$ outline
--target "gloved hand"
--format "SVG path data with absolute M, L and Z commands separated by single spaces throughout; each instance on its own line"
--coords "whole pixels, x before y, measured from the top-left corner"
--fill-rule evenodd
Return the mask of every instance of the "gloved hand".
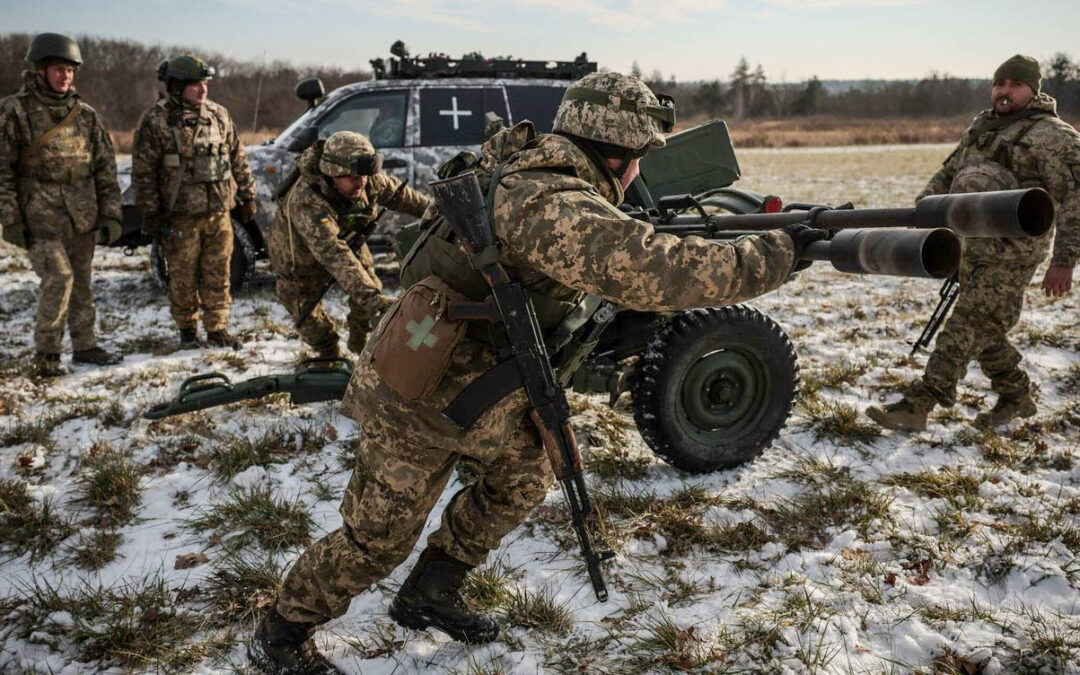
M 256 201 L 252 199 L 243 201 L 239 210 L 239 216 L 242 223 L 249 223 L 254 220 L 257 210 L 257 205 Z
M 141 230 L 143 234 L 151 237 L 157 235 L 160 231 L 165 220 L 159 215 L 155 213 L 144 213 L 142 216 Z
M 24 249 L 28 248 L 29 244 L 25 225 L 21 222 L 15 223 L 6 223 L 2 225 L 2 238 L 9 243 Z
M 120 239 L 123 234 L 123 231 L 121 222 L 113 218 L 105 216 L 99 216 L 97 223 L 97 244 L 102 245 L 109 245 Z
M 786 226 L 781 230 L 790 237 L 793 243 L 794 253 L 794 260 L 792 272 L 797 272 L 805 269 L 811 265 L 812 261 L 803 259 L 808 245 L 813 242 L 828 239 L 829 235 L 828 231 L 809 227 L 801 223 Z

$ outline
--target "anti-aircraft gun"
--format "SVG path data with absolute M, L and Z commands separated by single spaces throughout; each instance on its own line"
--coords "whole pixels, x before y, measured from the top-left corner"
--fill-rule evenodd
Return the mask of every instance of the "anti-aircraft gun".
M 597 300 L 594 313 L 551 358 L 556 367 L 578 362 L 569 383 L 577 392 L 608 394 L 612 403 L 624 392 L 631 392 L 635 423 L 652 450 L 676 467 L 696 474 L 731 467 L 755 458 L 776 438 L 791 413 L 799 383 L 797 353 L 782 328 L 765 314 L 746 305 L 658 313 L 620 310 Z M 809 245 L 803 262 L 827 261 L 835 268 L 846 273 L 946 279 L 958 268 L 961 252 L 960 237 L 1024 237 L 1045 234 L 1054 218 L 1051 197 L 1039 189 L 929 197 L 910 208 L 864 209 L 795 203 L 784 206 L 778 198 L 730 186 L 741 176 L 725 123 L 716 120 L 669 137 L 667 146 L 642 160 L 641 176 L 626 192 L 633 216 L 650 221 L 658 232 L 725 240 L 801 222 L 832 232 L 830 239 Z M 250 397 L 252 387 L 203 379 L 186 386 L 179 400 L 155 407 L 154 416 L 164 416 Z M 341 375 L 301 383 L 303 401 L 330 400 L 341 397 Z M 580 343 L 595 345 L 584 361 L 566 357 Z M 416 232 L 404 227 L 399 234 L 407 242 Z

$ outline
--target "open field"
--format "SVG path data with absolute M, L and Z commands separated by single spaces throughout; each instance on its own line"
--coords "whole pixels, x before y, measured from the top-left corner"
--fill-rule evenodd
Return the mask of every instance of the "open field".
M 954 409 L 935 412 L 928 431 L 910 436 L 878 432 L 859 416 L 866 404 L 890 399 L 926 360 L 906 353 L 937 298 L 936 282 L 847 277 L 818 264 L 780 291 L 752 302 L 784 326 L 799 350 L 803 390 L 795 413 L 775 445 L 747 467 L 703 476 L 687 476 L 653 457 L 635 430 L 626 397 L 610 411 L 602 397 L 573 397 L 575 420 L 604 522 L 600 538 L 619 553 L 607 568 L 611 600 L 596 604 L 578 558 L 558 491 L 470 577 L 470 597 L 499 615 L 505 633 L 489 646 L 466 648 L 437 633 L 407 631 L 390 621 L 385 610 L 416 556 L 354 602 L 346 615 L 328 624 L 315 638 L 337 665 L 351 673 L 631 673 L 684 671 L 722 673 L 1056 673 L 1080 675 L 1080 297 L 1048 301 L 1031 288 L 1024 318 L 1014 334 L 1040 392 L 1039 416 L 995 435 L 976 432 L 969 421 L 994 401 L 986 379 L 973 367 Z M 234 326 L 247 340 L 242 351 L 177 351 L 166 301 L 146 274 L 146 249 L 129 258 L 114 250 L 100 250 L 94 281 L 104 342 L 129 354 L 121 367 L 82 368 L 55 382 L 28 379 L 35 279 L 23 255 L 3 247 L 0 255 L 0 501 L 0 671 L 13 673 L 156 672 L 244 672 L 243 641 L 282 573 L 307 541 L 339 526 L 337 506 L 348 478 L 358 427 L 328 403 L 295 408 L 279 397 L 150 423 L 138 416 L 194 373 L 217 369 L 235 379 L 288 370 L 300 355 L 297 339 L 264 274 L 234 304 Z M 950 145 L 743 151 L 740 155 L 744 185 L 794 201 L 908 206 Z M 452 492 L 471 473 L 463 470 L 435 509 L 436 518 Z M 343 317 L 345 300 L 335 292 L 330 307 Z

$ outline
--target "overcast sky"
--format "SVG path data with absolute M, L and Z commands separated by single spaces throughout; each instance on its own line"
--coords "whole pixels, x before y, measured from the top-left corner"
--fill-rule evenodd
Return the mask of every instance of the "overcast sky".
M 298 64 L 327 64 L 367 68 L 369 58 L 385 56 L 392 41 L 402 38 L 414 53 L 445 52 L 456 56 L 472 50 L 531 59 L 569 59 L 583 51 L 609 70 L 628 71 L 635 59 L 647 74 L 657 69 L 680 80 L 726 78 L 740 57 L 762 65 L 770 81 L 801 81 L 814 74 L 823 79 L 917 78 L 935 71 L 959 76 L 988 77 L 1000 62 L 1018 51 L 1045 60 L 1059 50 L 1080 56 L 1080 0 L 623 0 L 377 0 L 45 0 L 23 1 L 0 0 L 0 32 L 57 32 L 127 38 L 145 43 L 193 45 L 247 59 L 286 59 Z

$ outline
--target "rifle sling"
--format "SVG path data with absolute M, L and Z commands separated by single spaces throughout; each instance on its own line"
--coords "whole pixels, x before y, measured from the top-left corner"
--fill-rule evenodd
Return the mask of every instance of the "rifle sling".
M 77 100 L 72 108 L 62 120 L 39 136 L 33 139 L 31 143 L 24 151 L 19 154 L 18 161 L 19 175 L 25 174 L 30 161 L 36 153 L 58 134 L 62 130 L 74 121 L 78 114 L 81 107 Z
M 443 414 L 463 430 L 470 430 L 486 412 L 523 386 L 516 361 L 511 358 L 500 363 L 479 376 L 463 389 L 453 401 L 444 409 Z

